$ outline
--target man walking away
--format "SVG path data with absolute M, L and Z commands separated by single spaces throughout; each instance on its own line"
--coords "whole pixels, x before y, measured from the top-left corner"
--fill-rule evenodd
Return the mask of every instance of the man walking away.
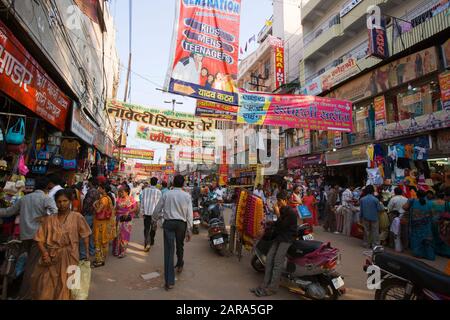
M 54 198 L 55 194 L 60 190 L 63 189 L 64 183 L 58 174 L 52 174 L 48 176 L 49 181 L 48 191 L 49 189 L 48 195 L 50 198 Z
M 41 221 L 44 217 L 57 213 L 57 208 L 54 199 L 49 197 L 47 194 L 50 183 L 49 179 L 45 177 L 37 178 L 34 192 L 25 196 L 17 201 L 13 206 L 7 209 L 0 209 L 0 218 L 4 217 L 8 217 L 20 214 L 20 238 L 24 249 L 27 253 L 28 257 L 24 273 L 23 280 L 19 294 L 20 299 L 31 300 L 31 276 L 41 256 L 37 243 L 34 239 L 36 233 L 40 227 Z
M 157 177 L 151 177 L 151 186 L 148 188 L 146 188 L 142 191 L 141 196 L 142 200 L 141 201 L 140 211 L 144 218 L 144 240 L 145 238 L 144 247 L 144 251 L 147 252 L 151 249 L 149 248 L 154 245 L 154 242 L 157 226 L 156 220 L 152 218 L 154 210 L 162 196 L 161 191 L 156 188 L 158 181 Z
M 327 200 L 325 209 L 326 215 L 326 221 L 323 227 L 325 231 L 332 232 L 336 232 L 336 217 L 335 206 L 337 202 L 339 186 L 335 185 L 334 187 L 330 189 L 330 191 L 327 196 Z
M 166 290 L 172 289 L 175 283 L 174 264 L 174 247 L 176 241 L 176 248 L 177 262 L 176 266 L 178 274 L 182 272 L 184 264 L 183 256 L 184 252 L 184 238 L 188 243 L 191 238 L 191 232 L 193 224 L 193 219 L 192 200 L 190 195 L 182 190 L 185 181 L 183 176 L 177 175 L 174 179 L 174 189 L 169 191 L 163 195 L 153 213 L 154 219 L 158 220 L 162 215 L 164 219 L 163 230 L 164 228 L 164 250 L 165 286 Z
M 368 248 L 372 248 L 372 247 L 380 244 L 379 235 L 379 213 L 383 211 L 384 209 L 381 203 L 374 195 L 374 188 L 371 184 L 365 188 L 366 194 L 360 201 L 360 215 L 363 222 L 364 230 L 364 246 Z
M 198 207 L 199 204 L 198 201 L 200 197 L 201 193 L 200 187 L 199 187 L 197 182 L 195 182 L 194 185 L 194 187 L 192 191 L 192 197 L 193 205 L 194 207 Z
M 88 190 L 85 196 L 83 204 L 82 214 L 85 218 L 86 221 L 91 229 L 93 231 L 93 225 L 94 221 L 95 213 L 94 203 L 100 199 L 100 194 L 97 189 L 98 185 L 95 178 L 90 178 L 88 184 Z M 95 248 L 93 235 L 91 234 L 89 237 L 89 256 L 94 257 L 95 255 Z M 80 242 L 80 260 L 86 260 L 86 249 L 84 246 L 84 242 Z

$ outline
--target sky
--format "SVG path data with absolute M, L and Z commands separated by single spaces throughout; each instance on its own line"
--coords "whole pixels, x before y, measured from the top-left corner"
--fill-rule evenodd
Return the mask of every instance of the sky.
M 133 16 L 132 35 L 132 55 L 131 94 L 128 99 L 129 103 L 164 109 L 172 109 L 172 104 L 163 103 L 174 99 L 184 104 L 175 106 L 175 111 L 195 113 L 195 99 L 177 95 L 173 95 L 156 90 L 156 88 L 162 89 L 168 67 L 171 46 L 176 0 L 131 0 Z M 117 32 L 116 36 L 117 46 L 121 63 L 120 76 L 120 87 L 117 99 L 123 101 L 129 50 L 129 0 L 110 0 L 110 11 L 114 18 Z M 264 25 L 266 20 L 272 16 L 273 9 L 271 0 L 242 0 L 240 35 L 240 42 L 243 47 L 246 41 L 253 35 L 258 33 Z M 137 123 L 131 123 L 129 131 L 127 147 L 140 149 L 155 150 L 155 158 L 153 163 L 157 163 L 160 158 L 161 163 L 165 163 L 165 151 L 169 145 L 150 142 L 135 138 Z

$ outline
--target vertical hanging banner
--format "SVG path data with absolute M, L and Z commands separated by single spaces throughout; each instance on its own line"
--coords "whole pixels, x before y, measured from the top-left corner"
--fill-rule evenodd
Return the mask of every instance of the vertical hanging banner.
M 236 86 L 238 65 L 239 32 L 240 22 L 241 0 L 222 0 L 218 1 L 202 0 L 177 0 L 175 23 L 172 41 L 172 48 L 171 59 L 165 85 L 165 89 L 170 92 L 204 100 L 232 105 L 238 105 L 238 91 Z
M 383 96 L 379 96 L 374 99 L 375 119 L 376 126 L 384 126 L 386 123 L 386 107 L 384 94 Z
M 389 57 L 389 56 L 386 27 L 386 23 L 384 18 L 381 18 L 380 22 L 381 22 L 380 28 L 375 27 L 369 30 L 369 56 L 373 56 L 379 58 L 383 60 Z
M 274 87 L 278 88 L 285 84 L 285 73 L 284 50 L 284 45 L 282 40 L 272 36 L 270 36 L 269 41 L 270 45 L 273 47 L 275 59 L 274 58 L 275 64 L 275 78 L 276 86 Z

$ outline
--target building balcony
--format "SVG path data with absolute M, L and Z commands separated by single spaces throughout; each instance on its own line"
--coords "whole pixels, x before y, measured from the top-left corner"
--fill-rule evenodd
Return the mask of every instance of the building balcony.
M 316 60 L 321 57 L 327 56 L 327 52 L 330 52 L 331 49 L 337 45 L 342 34 L 342 26 L 340 22 L 339 13 L 311 32 L 307 34 L 304 38 L 304 60 L 310 59 L 312 60 Z
M 355 6 L 351 6 L 352 1 L 354 4 L 356 0 L 350 0 L 342 5 L 340 14 L 341 18 L 342 28 L 343 32 L 349 36 L 352 36 L 354 32 L 358 32 L 363 28 L 367 28 L 367 11 L 368 7 L 372 5 L 376 5 L 381 7 L 385 10 L 386 8 L 385 3 L 391 2 L 388 0 L 363 0 Z
M 403 27 L 400 27 L 403 31 L 399 33 L 397 28 L 390 27 L 387 31 L 389 39 L 393 39 L 393 41 L 389 40 L 390 44 L 389 49 L 390 55 L 395 55 L 421 42 L 426 39 L 431 37 L 449 28 L 450 28 L 450 9 L 446 9 L 429 19 L 414 27 L 410 26 L 405 28 L 406 23 L 398 22 L 399 24 L 403 24 Z
M 327 11 L 333 4 L 334 0 L 302 0 L 301 9 L 301 18 L 302 23 L 312 22 L 317 19 L 319 19 L 325 15 Z
M 269 37 L 267 37 L 264 41 L 255 51 L 242 61 L 240 62 L 239 66 L 239 70 L 238 81 L 247 74 L 250 70 L 254 69 L 254 67 L 258 62 L 262 62 L 262 58 L 269 54 L 272 47 L 270 44 Z

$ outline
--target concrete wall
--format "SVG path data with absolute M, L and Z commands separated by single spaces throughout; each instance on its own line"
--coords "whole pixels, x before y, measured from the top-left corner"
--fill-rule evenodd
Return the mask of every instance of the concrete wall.
M 15 9 L 15 18 L 22 26 L 62 77 L 80 102 L 86 108 L 102 127 L 106 127 L 107 121 L 103 106 L 106 98 L 112 94 L 114 86 L 118 86 L 119 63 L 118 56 L 115 46 L 115 33 L 112 18 L 106 8 L 104 15 L 107 31 L 104 35 L 105 42 L 105 61 L 106 79 L 104 85 L 102 59 L 102 33 L 99 26 L 82 13 L 72 0 L 61 0 L 55 1 L 36 0 L 32 1 L 14 1 Z M 10 6 L 12 0 L 1 0 L 6 6 Z

